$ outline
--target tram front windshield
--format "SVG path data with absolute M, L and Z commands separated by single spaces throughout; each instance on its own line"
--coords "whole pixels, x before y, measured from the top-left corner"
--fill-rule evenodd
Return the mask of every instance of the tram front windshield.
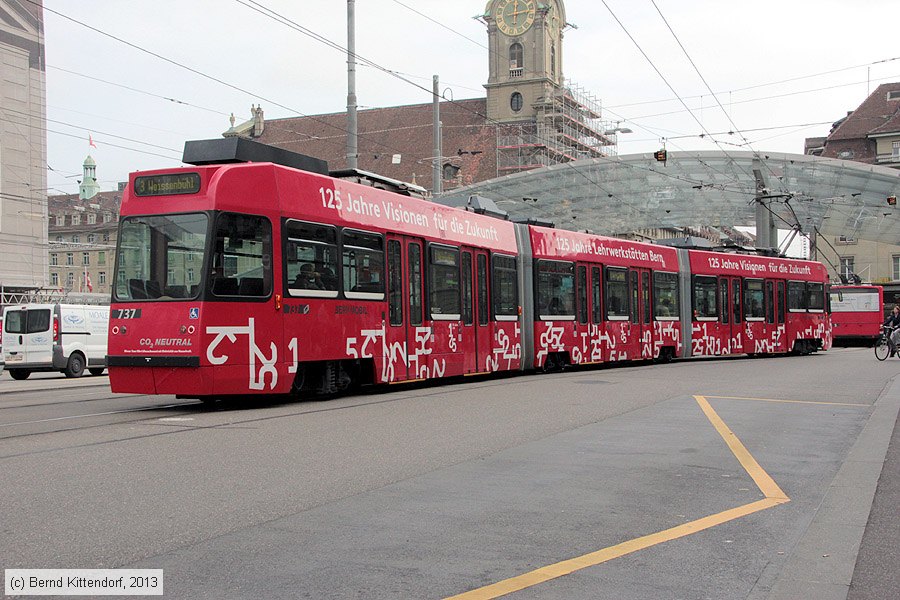
M 197 298 L 202 288 L 203 260 L 207 236 L 209 217 L 204 213 L 126 217 L 120 227 L 117 251 L 117 273 L 114 294 L 117 301 L 148 300 L 180 300 Z

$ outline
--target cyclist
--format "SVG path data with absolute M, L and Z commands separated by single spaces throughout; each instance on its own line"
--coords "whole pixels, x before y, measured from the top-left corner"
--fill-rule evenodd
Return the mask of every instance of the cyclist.
M 894 356 L 897 349 L 897 340 L 893 339 L 898 336 L 898 329 L 900 329 L 900 304 L 895 304 L 891 313 L 884 322 L 883 327 L 889 328 L 886 333 L 888 339 L 888 343 L 890 350 L 890 356 Z

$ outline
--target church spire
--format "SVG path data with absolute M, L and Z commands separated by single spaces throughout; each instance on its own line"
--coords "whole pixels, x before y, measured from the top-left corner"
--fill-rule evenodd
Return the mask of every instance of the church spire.
M 87 200 L 92 198 L 101 190 L 96 178 L 96 163 L 92 157 L 88 155 L 83 164 L 83 176 L 79 190 L 79 198 L 83 200 Z

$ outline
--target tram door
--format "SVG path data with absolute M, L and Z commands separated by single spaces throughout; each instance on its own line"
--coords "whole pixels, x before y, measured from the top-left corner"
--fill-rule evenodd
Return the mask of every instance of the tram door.
M 403 239 L 387 239 L 387 270 L 388 318 L 385 327 L 385 354 L 384 359 L 387 363 L 382 371 L 387 377 L 387 381 L 400 381 L 408 379 L 408 355 L 411 348 L 408 336 L 408 317 L 404 291 L 406 287 L 404 279 Z
M 631 337 L 633 342 L 628 345 L 637 350 L 636 357 L 642 359 L 653 358 L 653 333 L 651 307 L 651 296 L 650 271 L 646 269 L 631 269 L 630 274 L 631 306 Z
M 742 300 L 743 296 L 742 291 L 741 278 L 737 277 L 728 278 L 728 284 L 730 291 L 730 296 L 727 303 L 723 302 L 723 306 L 727 307 L 730 313 L 730 324 L 729 349 L 730 353 L 737 354 L 744 352 L 743 343 L 744 338 Z
M 459 349 L 463 354 L 463 373 L 467 374 L 477 372 L 478 368 L 477 351 L 477 329 L 474 318 L 475 308 L 475 280 L 473 250 L 464 247 L 461 253 L 461 260 L 460 264 L 461 270 L 460 282 L 461 300 L 461 333 L 459 345 Z
M 765 280 L 765 309 L 766 337 L 770 344 L 772 352 L 785 352 L 787 343 L 785 332 L 785 286 L 783 281 Z
M 491 370 L 488 365 L 491 358 L 493 343 L 493 335 L 491 324 L 490 306 L 489 257 L 487 251 L 477 250 L 474 255 L 475 261 L 474 267 L 475 293 L 474 304 L 475 308 L 474 315 L 474 325 L 476 345 L 476 353 L 475 372 L 485 372 Z
M 786 304 L 785 281 L 778 281 L 776 288 L 777 292 L 776 296 L 776 324 L 780 329 L 780 334 L 777 340 L 776 350 L 779 352 L 786 352 L 788 349 L 787 344 L 788 344 L 785 321 L 786 313 Z
M 388 381 L 398 381 L 420 378 L 420 365 L 409 357 L 415 355 L 419 342 L 416 338 L 417 328 L 423 327 L 423 254 L 421 241 L 395 236 L 388 236 L 387 245 L 387 266 L 388 316 L 385 330 L 386 354 L 384 359 L 387 363 L 384 370 Z

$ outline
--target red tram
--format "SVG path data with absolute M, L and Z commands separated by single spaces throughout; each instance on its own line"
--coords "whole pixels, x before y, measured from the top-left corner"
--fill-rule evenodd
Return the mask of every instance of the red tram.
M 391 383 L 494 372 L 557 368 L 570 364 L 731 354 L 806 353 L 831 346 L 831 330 L 825 302 L 826 269 L 816 262 L 683 250 L 507 221 L 410 197 L 399 183 L 360 176 L 332 178 L 323 162 L 235 138 L 187 143 L 184 162 L 196 167 L 132 174 L 122 203 L 110 327 L 108 364 L 112 391 L 208 398 L 240 394 L 333 393 L 357 384 Z
M 844 344 L 856 342 L 861 342 L 872 345 L 881 332 L 881 326 L 885 318 L 884 311 L 883 287 L 875 285 L 831 285 L 830 290 L 830 307 L 834 341 Z

